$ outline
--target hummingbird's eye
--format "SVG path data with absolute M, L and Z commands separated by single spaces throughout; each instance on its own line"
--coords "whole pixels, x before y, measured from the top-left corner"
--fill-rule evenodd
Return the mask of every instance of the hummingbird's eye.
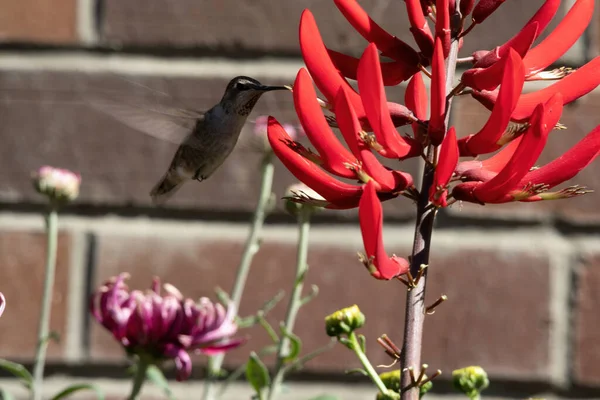
M 236 82 L 235 88 L 240 91 L 243 91 L 248 89 L 248 88 L 245 84 L 238 82 L 237 84 Z

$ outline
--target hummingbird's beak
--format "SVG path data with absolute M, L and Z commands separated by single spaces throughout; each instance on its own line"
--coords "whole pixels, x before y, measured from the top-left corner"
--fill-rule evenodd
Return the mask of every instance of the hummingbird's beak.
M 266 92 L 266 91 L 285 90 L 290 90 L 290 87 L 288 86 L 275 86 L 261 85 L 258 89 L 258 90 Z

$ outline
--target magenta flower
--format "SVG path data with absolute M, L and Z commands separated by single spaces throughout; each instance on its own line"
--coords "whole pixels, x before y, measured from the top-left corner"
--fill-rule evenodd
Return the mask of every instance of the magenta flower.
M 124 281 L 129 275 L 122 272 L 118 277 L 113 277 L 103 284 L 91 297 L 90 310 L 95 319 L 103 325 L 124 347 L 128 353 L 151 358 L 157 362 L 172 358 L 176 364 L 178 382 L 187 379 L 191 373 L 190 351 L 211 355 L 239 346 L 242 340 L 230 338 L 238 331 L 234 320 L 236 309 L 230 305 L 227 310 L 221 304 L 213 303 L 207 298 L 202 298 L 196 303 L 192 299 L 186 298 L 173 286 L 169 284 L 162 285 L 165 293 L 161 295 L 159 278 L 153 280 L 151 290 L 144 292 L 137 290 L 130 291 Z

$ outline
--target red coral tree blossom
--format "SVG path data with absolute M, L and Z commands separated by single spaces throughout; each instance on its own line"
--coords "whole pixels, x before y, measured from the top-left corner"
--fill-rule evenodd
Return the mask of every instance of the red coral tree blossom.
M 334 209 L 357 207 L 366 254 L 360 258 L 375 278 L 387 280 L 406 275 L 410 284 L 401 368 L 420 367 L 420 347 L 424 310 L 423 300 L 426 274 L 418 281 L 413 280 L 422 265 L 428 263 L 431 232 L 436 209 L 461 201 L 483 204 L 514 202 L 528 202 L 575 197 L 589 192 L 585 187 L 573 186 L 553 191 L 549 190 L 572 178 L 592 161 L 600 150 L 600 125 L 560 157 L 541 167 L 535 165 L 549 137 L 559 124 L 563 106 L 587 94 L 600 84 L 600 56 L 576 70 L 561 68 L 547 71 L 581 36 L 593 16 L 594 0 L 576 0 L 566 15 L 543 40 L 537 40 L 546 30 L 561 4 L 560 0 L 546 0 L 526 24 L 508 41 L 490 50 L 484 49 L 459 59 L 458 53 L 468 34 L 500 7 L 504 1 L 442 0 L 432 1 L 404 0 L 416 49 L 377 25 L 355 0 L 334 0 L 335 4 L 354 29 L 369 42 L 359 59 L 328 48 L 321 38 L 315 18 L 308 9 L 302 13 L 299 29 L 300 48 L 307 68 L 299 71 L 293 89 L 296 112 L 314 151 L 294 141 L 272 116 L 268 123 L 268 137 L 276 155 L 295 176 L 322 196 L 326 201 L 302 197 L 295 200 L 312 202 Z M 417 226 L 411 260 L 388 256 L 383 246 L 381 202 L 405 195 L 417 204 Z M 470 95 L 491 111 L 487 124 L 474 131 L 458 132 L 448 124 L 453 96 Z M 421 187 L 415 187 L 412 176 L 402 169 L 402 161 L 415 156 L 426 159 Z M 407 82 L 404 104 L 388 101 L 384 88 Z M 404 373 L 402 398 L 418 399 L 418 391 Z M 556 81 L 541 90 L 523 92 L 527 81 Z M 456 66 L 461 63 L 467 66 L 456 79 Z M 313 83 L 327 100 L 319 102 Z M 333 128 L 339 128 L 345 146 L 334 133 Z M 428 94 L 423 78 L 431 80 Z M 358 91 L 350 84 L 350 80 L 357 80 Z

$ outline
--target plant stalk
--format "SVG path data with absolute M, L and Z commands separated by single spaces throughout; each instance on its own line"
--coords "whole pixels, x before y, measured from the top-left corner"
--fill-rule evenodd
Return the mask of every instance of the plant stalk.
M 357 336 L 355 332 L 351 332 L 349 336 L 349 340 L 353 350 L 359 359 L 365 370 L 373 382 L 378 388 L 381 393 L 386 393 L 388 390 L 369 360 L 365 353 L 362 351 L 361 346 L 358 341 Z
M 417 275 L 421 265 L 428 265 L 431 245 L 432 234 L 436 211 L 436 207 L 429 207 L 429 192 L 433 183 L 434 167 L 437 163 L 436 156 L 437 152 L 430 146 L 427 151 L 419 197 L 417 203 L 417 215 L 411 261 L 410 272 L 413 277 Z M 400 367 L 402 371 L 410 367 L 419 368 L 421 364 L 421 359 L 423 328 L 425 316 L 425 296 L 428 268 L 427 268 L 416 286 L 407 292 L 404 333 Z M 452 44 L 446 67 L 446 93 L 449 94 L 452 90 L 452 86 L 456 68 L 458 48 L 458 41 L 454 40 Z M 411 385 L 411 378 L 408 373 L 401 374 L 402 400 L 419 400 L 419 388 Z M 446 102 L 446 131 L 448 128 L 452 96 Z
M 128 400 L 136 400 L 140 394 L 144 383 L 145 383 L 148 368 L 149 368 L 150 364 L 146 358 L 147 357 L 139 356 L 134 377 L 133 382 L 131 393 L 128 398 Z
M 297 256 L 296 273 L 284 324 L 285 332 L 292 332 L 298 312 L 302 304 L 302 293 L 304 282 L 308 268 L 307 260 L 308 250 L 308 243 L 310 224 L 310 216 L 313 211 L 311 207 L 302 206 L 299 211 L 298 220 L 299 234 Z M 286 371 L 285 366 L 285 359 L 289 353 L 289 338 L 282 334 L 279 345 L 274 377 L 271 382 L 268 395 L 269 400 L 275 399 L 280 389 Z
M 42 298 L 41 314 L 40 315 L 36 352 L 34 362 L 34 382 L 32 396 L 34 400 L 41 400 L 43 389 L 43 379 L 46 354 L 49 338 L 49 330 L 53 290 L 54 286 L 57 252 L 58 228 L 58 213 L 57 208 L 53 204 L 49 210 L 46 219 L 47 248 L 44 284 Z
M 247 238 L 238 269 L 231 294 L 231 300 L 238 311 L 253 259 L 260 246 L 260 238 L 264 222 L 269 210 L 268 210 L 271 198 L 274 172 L 273 155 L 272 150 L 267 150 L 263 158 L 261 166 L 261 182 L 259 196 L 256 208 L 253 217 L 249 235 Z M 219 375 L 225 355 L 224 353 L 209 357 L 208 375 L 205 382 L 202 398 L 204 400 L 214 400 L 216 396 L 215 382 Z

